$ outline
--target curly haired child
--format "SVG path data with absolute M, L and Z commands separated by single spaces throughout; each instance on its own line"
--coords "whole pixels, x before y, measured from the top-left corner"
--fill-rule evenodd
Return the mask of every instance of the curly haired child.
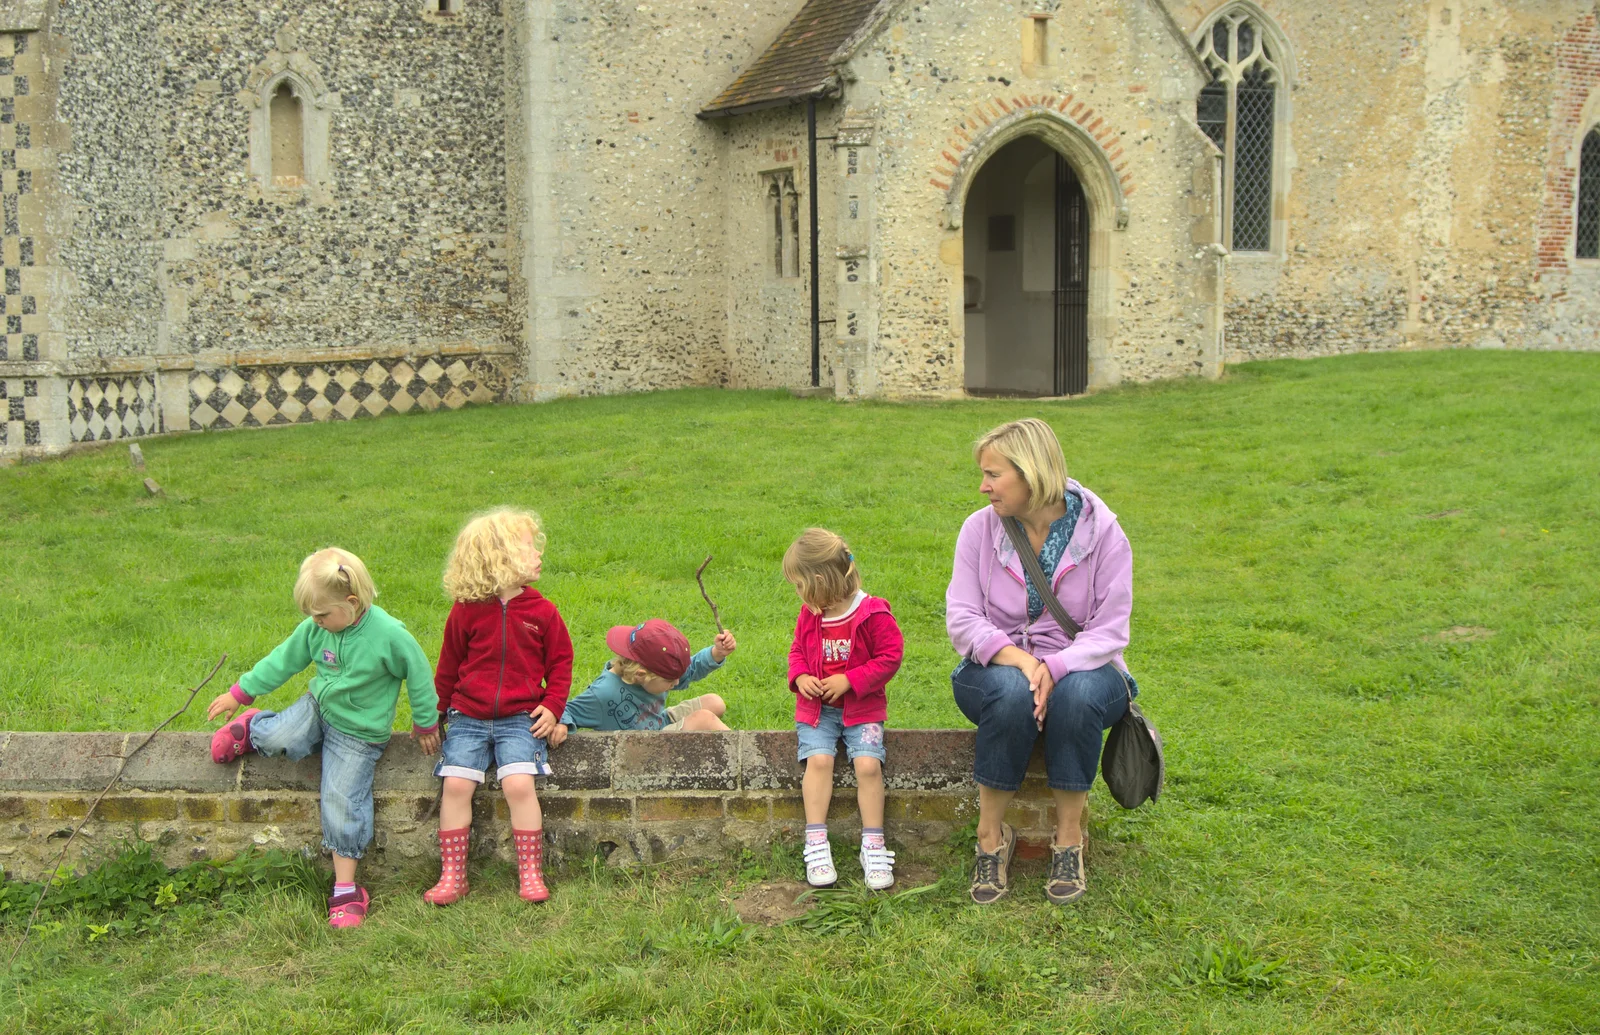
M 842 737 L 858 781 L 858 800 L 863 826 L 860 856 L 865 885 L 877 891 L 893 885 L 893 853 L 886 848 L 883 827 L 885 791 L 882 772 L 887 683 L 899 669 L 903 656 L 903 638 L 886 600 L 864 594 L 853 554 L 843 539 L 827 529 L 808 528 L 783 555 L 783 573 L 802 601 L 789 658 L 789 687 L 796 695 L 795 715 L 799 760 L 806 766 L 801 786 L 807 826 L 804 855 L 808 883 L 824 887 L 838 880 L 825 825 L 833 788 L 834 759 Z
M 530 586 L 539 578 L 546 537 L 535 513 L 501 508 L 471 519 L 459 534 L 444 572 L 444 588 L 454 602 L 446 621 L 437 677 L 445 736 L 437 774 L 443 781 L 440 814 L 441 878 L 423 897 L 435 906 L 453 903 L 468 892 L 466 865 L 474 794 L 492 762 L 509 807 L 522 899 L 541 903 L 551 896 L 543 877 L 542 813 L 535 789 L 535 776 L 551 774 L 547 742 L 566 703 L 572 678 L 573 646 L 557 607 Z
M 375 768 L 390 738 L 402 680 L 407 686 L 412 715 L 431 719 L 438 707 L 431 668 L 424 652 L 403 624 L 373 603 L 377 591 L 363 562 L 350 552 L 330 546 L 304 559 L 294 586 L 293 599 L 306 618 L 287 639 L 209 704 L 208 719 L 227 718 L 211 741 L 212 758 L 225 764 L 251 752 L 300 759 L 321 749 L 321 818 L 324 847 L 333 853 L 335 883 L 329 903 L 329 924 L 337 928 L 358 927 L 370 908 L 370 894 L 355 883 L 357 865 L 373 835 L 374 818 L 372 785 Z M 317 669 L 306 693 L 281 713 L 251 708 L 232 718 L 239 708 L 278 688 L 310 664 Z M 414 726 L 411 733 L 429 755 L 439 749 L 438 725 Z

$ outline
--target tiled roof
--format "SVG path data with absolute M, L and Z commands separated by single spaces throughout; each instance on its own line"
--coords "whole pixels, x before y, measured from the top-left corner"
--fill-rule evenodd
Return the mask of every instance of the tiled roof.
M 835 86 L 836 77 L 828 59 L 862 26 L 877 5 L 878 0 L 808 0 L 769 48 L 698 114 L 704 119 L 793 102 L 825 93 Z

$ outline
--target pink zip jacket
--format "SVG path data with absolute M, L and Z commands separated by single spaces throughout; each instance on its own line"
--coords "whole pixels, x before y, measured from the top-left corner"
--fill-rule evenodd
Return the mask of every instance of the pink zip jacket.
M 947 630 L 954 649 L 974 662 L 986 666 L 1005 645 L 1016 646 L 1044 661 L 1056 682 L 1072 671 L 1091 671 L 1109 663 L 1126 671 L 1121 651 L 1128 644 L 1132 597 L 1132 561 L 1130 545 L 1114 514 L 1102 500 L 1070 479 L 1069 488 L 1081 494 L 1085 504 L 1064 556 L 1052 577 L 1052 589 L 1068 613 L 1084 630 L 1071 642 L 1047 608 L 1030 626 L 1027 616 L 1026 574 L 1000 519 L 989 506 L 966 518 L 957 541 L 952 577 L 947 592 Z
M 886 683 L 897 673 L 903 658 L 903 636 L 890 611 L 890 604 L 882 598 L 865 596 L 852 615 L 853 645 L 849 666 L 844 673 L 851 686 L 837 702 L 843 713 L 842 721 L 845 726 L 886 721 Z M 802 606 L 789 656 L 789 686 L 796 695 L 795 721 L 814 726 L 819 722 L 823 701 L 800 694 L 795 680 L 801 675 L 821 676 L 823 670 L 821 617 Z

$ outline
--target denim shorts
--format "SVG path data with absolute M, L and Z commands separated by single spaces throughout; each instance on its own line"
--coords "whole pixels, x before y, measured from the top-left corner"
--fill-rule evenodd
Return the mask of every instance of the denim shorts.
M 546 739 L 534 737 L 531 731 L 532 720 L 530 714 L 520 713 L 491 720 L 476 719 L 452 709 L 446 715 L 446 728 L 435 776 L 452 776 L 482 783 L 491 764 L 497 764 L 496 776 L 499 781 L 511 775 L 549 776 L 553 771 L 549 765 Z
M 803 762 L 812 755 L 836 756 L 838 740 L 843 739 L 850 759 L 872 757 L 883 763 L 886 759 L 883 724 L 875 722 L 844 726 L 841 708 L 823 705 L 816 727 L 796 721 L 799 760 Z
M 322 719 L 316 699 L 308 692 L 281 712 L 261 711 L 250 722 L 250 742 L 260 754 L 300 760 L 317 751 L 322 754 L 320 811 L 324 847 L 340 856 L 359 860 L 373 837 L 374 813 L 372 786 L 376 764 L 387 746 L 358 739 L 333 728 Z

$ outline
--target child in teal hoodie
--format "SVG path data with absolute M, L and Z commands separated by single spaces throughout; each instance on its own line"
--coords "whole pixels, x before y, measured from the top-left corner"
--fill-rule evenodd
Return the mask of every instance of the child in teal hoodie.
M 295 602 L 307 617 L 285 641 L 209 704 L 208 719 L 229 718 L 241 707 L 276 689 L 313 663 L 317 669 L 306 694 L 280 713 L 251 708 L 225 724 L 212 738 L 212 758 L 225 764 L 253 751 L 297 760 L 322 750 L 321 813 L 324 846 L 334 855 L 335 885 L 329 904 L 329 923 L 338 928 L 360 925 L 370 905 L 370 894 L 354 882 L 357 865 L 373 835 L 373 774 L 391 734 L 402 680 L 407 684 L 413 716 L 436 717 L 438 708 L 431 666 L 418 643 L 401 622 L 372 603 L 377 591 L 362 561 L 347 551 L 329 547 L 303 561 L 294 589 Z M 425 728 L 414 724 L 411 735 L 429 755 L 440 748 L 437 722 Z

